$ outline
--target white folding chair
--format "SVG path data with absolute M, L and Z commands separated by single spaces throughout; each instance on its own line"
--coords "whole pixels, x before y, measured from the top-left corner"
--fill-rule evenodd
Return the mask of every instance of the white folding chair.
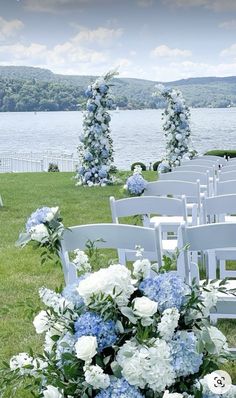
M 212 253 L 219 249 L 219 250 L 233 248 L 236 250 L 236 223 L 216 223 L 218 224 L 200 225 L 202 226 L 189 227 L 184 224 L 181 225 L 179 231 L 179 248 L 188 245 L 187 249 L 180 254 L 178 261 L 178 267 L 181 269 L 185 268 L 185 279 L 191 284 L 193 279 L 194 279 L 200 283 L 199 271 L 198 264 L 191 262 L 190 252 L 206 252 L 210 251 Z M 211 318 L 215 320 L 218 318 L 231 318 L 236 319 L 236 296 L 232 294 L 227 295 L 220 292 L 218 296 L 217 311 Z M 206 276 L 210 279 L 216 279 L 217 272 L 216 271 L 216 262 L 212 263 L 206 270 Z M 227 289 L 236 289 L 236 279 L 234 279 L 228 282 Z M 220 275 L 220 280 L 228 274 L 222 273 Z M 235 273 L 230 275 L 236 277 L 236 271 L 231 271 Z
M 218 165 L 218 162 L 215 160 L 206 159 L 200 158 L 195 158 L 191 160 L 183 159 L 181 161 L 181 165 L 184 165 L 191 164 L 207 166 L 208 165 L 209 167 L 213 165 Z
M 230 158 L 229 156 L 228 160 L 228 164 L 230 164 L 236 162 L 236 157 L 235 157 Z
M 164 253 L 169 252 L 173 252 L 177 247 L 177 241 L 176 236 L 179 227 L 182 222 L 187 221 L 186 199 L 183 196 L 181 199 L 164 197 L 150 196 L 143 196 L 141 197 L 137 197 L 115 200 L 115 197 L 110 197 L 110 203 L 113 223 L 119 223 L 119 218 L 140 215 L 144 217 L 144 226 L 155 228 L 157 225 L 162 224 L 161 233 L 161 258 Z M 130 252 L 126 256 L 129 260 L 133 260 L 135 257 L 135 252 Z M 148 257 L 150 260 L 154 260 L 152 256 L 151 258 L 144 253 L 144 257 Z M 122 254 L 122 250 L 120 250 L 119 255 L 121 258 Z M 168 237 L 168 233 L 176 234 L 172 235 Z M 156 216 L 152 215 L 156 214 Z
M 236 180 L 236 170 L 232 171 L 221 172 L 221 170 L 218 174 L 218 177 L 219 181 L 223 181 Z
M 140 246 L 148 253 L 155 253 L 155 260 L 161 262 L 160 242 L 159 231 L 155 228 L 147 228 L 138 226 L 110 224 L 93 224 L 89 225 L 82 225 L 70 227 L 64 231 L 61 243 L 61 249 L 59 253 L 63 269 L 65 281 L 66 284 L 70 284 L 75 282 L 77 277 L 76 269 L 74 265 L 70 260 L 69 253 L 77 249 L 85 250 L 89 240 L 93 242 L 97 240 L 96 247 L 102 249 L 108 248 L 113 249 L 119 249 L 134 250 L 136 245 Z M 119 261 L 125 265 L 125 257 Z
M 236 216 L 233 214 L 236 214 L 236 194 L 231 194 L 229 195 L 225 195 L 217 196 L 209 198 L 203 198 L 202 205 L 202 210 L 203 214 L 202 218 L 204 224 L 211 223 L 227 222 L 236 223 Z M 212 262 L 219 261 L 221 275 L 229 277 L 234 276 L 236 272 L 232 271 L 226 270 L 226 260 L 236 260 L 236 249 L 223 249 L 221 250 L 217 250 L 213 253 L 209 253 L 208 260 L 210 264 L 211 260 Z
M 210 177 L 214 177 L 216 172 L 215 165 L 202 165 L 194 164 L 188 163 L 190 164 L 182 165 L 178 166 L 173 169 L 172 172 L 181 171 L 190 171 L 204 173 L 208 170 L 209 172 Z
M 215 191 L 216 196 L 220 195 L 235 194 L 236 194 L 236 178 L 235 180 L 223 181 L 216 181 L 216 193 Z
M 210 177 L 208 169 L 205 173 L 193 171 L 178 171 L 165 173 L 161 173 L 159 176 L 160 180 L 175 180 L 184 181 L 195 182 L 199 179 L 201 191 L 207 192 L 207 196 L 210 196 L 210 194 L 213 190 L 213 180 L 211 186 L 210 183 Z
M 3 207 L 3 201 L 1 195 L 0 196 L 0 207 Z

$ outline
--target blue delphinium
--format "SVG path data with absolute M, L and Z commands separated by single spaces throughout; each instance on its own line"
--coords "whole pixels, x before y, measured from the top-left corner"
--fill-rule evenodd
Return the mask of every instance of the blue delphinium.
M 147 186 L 147 181 L 143 178 L 141 174 L 135 173 L 127 179 L 126 184 L 128 192 L 132 195 L 140 195 L 143 193 Z
M 115 327 L 115 322 L 111 320 L 105 321 L 103 319 L 100 315 L 90 312 L 86 312 L 78 318 L 74 325 L 76 338 L 83 336 L 96 336 L 98 345 L 98 350 L 101 352 L 104 348 L 112 346 L 116 342 L 117 338 Z
M 39 208 L 34 212 L 33 212 L 27 221 L 26 225 L 26 229 L 28 233 L 29 232 L 31 228 L 35 226 L 45 222 L 48 214 L 52 210 L 48 207 L 41 207 L 43 208 Z
M 160 274 L 153 278 L 148 278 L 141 282 L 139 289 L 150 299 L 158 303 L 158 308 L 162 313 L 165 309 L 174 307 L 180 310 L 182 306 L 186 301 L 186 296 L 190 291 L 189 287 L 185 284 L 183 280 L 175 271 L 171 271 L 171 272 Z
M 82 298 L 79 294 L 77 289 L 78 287 L 79 282 L 84 279 L 87 276 L 83 275 L 77 279 L 77 283 L 67 285 L 63 290 L 62 292 L 62 296 L 69 301 L 73 303 L 76 308 L 78 308 L 84 305 L 84 302 Z
M 136 387 L 132 386 L 123 378 L 119 379 L 113 380 L 108 388 L 101 391 L 95 398 L 144 398 L 143 396 Z
M 196 337 L 193 332 L 182 331 L 178 331 L 174 336 L 174 337 L 170 343 L 171 359 L 171 363 L 177 375 L 177 377 L 186 376 L 193 374 L 198 372 L 200 367 L 202 363 L 203 354 L 198 352 L 196 347 L 197 341 Z

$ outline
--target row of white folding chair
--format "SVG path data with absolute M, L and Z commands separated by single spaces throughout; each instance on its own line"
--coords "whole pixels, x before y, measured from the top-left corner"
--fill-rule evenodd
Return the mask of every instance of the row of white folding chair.
M 153 228 L 148 228 L 135 226 L 115 224 L 94 224 L 92 225 L 84 225 L 72 227 L 64 231 L 62 243 L 62 247 L 60 253 L 66 284 L 73 283 L 77 280 L 76 268 L 69 258 L 69 253 L 78 248 L 82 250 L 86 249 L 88 240 L 97 241 L 97 247 L 103 249 L 107 248 L 133 250 L 136 245 L 143 247 L 146 252 L 155 252 L 157 259 L 159 256 L 158 252 L 160 249 L 160 226 Z M 178 263 L 177 272 L 190 284 L 193 277 L 197 277 L 198 282 L 200 280 L 199 275 L 198 268 L 196 264 L 191 263 L 189 254 L 189 250 L 197 252 L 202 250 L 206 251 L 215 249 L 232 247 L 235 243 L 236 229 L 236 224 L 230 224 L 225 223 L 219 224 L 191 227 L 187 227 L 186 225 L 182 225 L 179 230 L 179 246 L 188 245 L 188 249 L 182 252 L 179 258 Z M 215 317 L 231 317 L 236 317 L 235 310 L 235 296 L 226 296 L 221 293 L 217 305 L 218 311 Z M 235 286 L 232 281 L 231 286 Z
M 199 156 L 193 159 L 193 160 L 195 159 L 199 159 L 208 160 L 214 163 L 217 163 L 221 165 L 227 165 L 227 163 L 228 163 L 226 158 L 214 155 L 202 155 L 200 156 Z
M 236 248 L 235 236 L 236 236 L 236 223 L 218 223 L 214 224 L 191 227 L 186 226 L 186 224 L 182 224 L 179 230 L 178 243 L 179 247 L 183 247 L 187 245 L 187 250 L 182 251 L 178 260 L 178 270 L 186 269 L 184 271 L 186 278 L 190 284 L 194 279 L 200 284 L 200 276 L 198 264 L 192 262 L 191 253 L 206 252 L 213 254 L 219 251 L 229 250 L 228 248 Z M 236 296 L 232 294 L 226 295 L 219 292 L 216 312 L 214 316 L 215 320 L 218 318 L 232 318 L 236 319 Z M 210 279 L 216 279 L 216 262 L 212 262 L 208 267 L 207 272 L 207 277 Z M 236 289 L 236 279 L 228 281 L 228 289 Z M 219 276 L 224 278 L 224 274 Z
M 161 173 L 159 177 L 161 181 L 162 180 L 175 180 L 184 181 L 195 182 L 199 179 L 201 192 L 206 192 L 208 197 L 209 196 L 210 196 L 213 190 L 214 186 L 214 182 L 210 180 L 210 175 L 208 169 L 206 172 L 202 173 L 203 172 L 193 171 L 176 171 L 165 173 Z
M 236 171 L 236 162 L 232 163 L 234 164 L 230 164 L 226 165 L 220 169 L 220 174 L 223 173 L 234 171 Z
M 201 156 L 188 160 L 190 159 L 183 159 L 181 160 L 181 164 L 194 163 L 201 165 L 199 164 L 214 164 L 219 167 L 220 165 L 220 167 L 228 164 L 227 160 L 224 158 L 216 156 L 208 156 L 204 155 L 206 156 Z
M 142 216 L 144 220 L 143 225 L 146 227 L 154 228 L 158 225 L 162 224 L 160 242 L 160 252 L 158 260 L 158 264 L 161 264 L 163 255 L 164 254 L 175 251 L 177 247 L 177 240 L 175 236 L 177 235 L 178 229 L 182 222 L 187 222 L 187 215 L 186 200 L 184 196 L 180 199 L 176 198 L 161 197 L 153 196 L 143 196 L 141 197 L 135 197 L 115 200 L 115 197 L 110 197 L 110 204 L 112 216 L 112 221 L 117 224 L 120 222 L 120 218 L 135 216 Z M 119 249 L 119 257 L 121 262 L 125 262 L 125 258 L 129 260 L 135 260 L 135 252 L 133 251 L 125 252 Z M 155 260 L 155 253 L 152 254 L 147 256 L 151 260 Z M 168 239 L 168 233 L 172 234 L 171 238 Z M 191 223 L 193 218 L 189 218 Z

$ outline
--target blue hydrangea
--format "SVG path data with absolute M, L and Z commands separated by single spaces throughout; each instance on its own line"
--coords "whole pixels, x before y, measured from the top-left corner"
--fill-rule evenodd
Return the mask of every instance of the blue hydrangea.
M 101 126 L 102 125 L 96 124 L 92 127 L 92 132 L 96 134 L 100 134 L 98 135 L 102 134 L 103 130 Z
M 88 98 L 92 98 L 93 94 L 91 87 L 88 87 L 85 92 L 85 96 Z
M 186 296 L 190 291 L 189 287 L 185 284 L 182 278 L 178 275 L 176 271 L 170 271 L 172 272 L 163 273 L 158 275 L 153 278 L 148 278 L 141 282 L 139 288 L 144 294 L 146 296 L 152 300 L 157 302 L 159 311 L 162 312 L 166 309 L 176 307 L 179 311 L 182 306 L 186 301 Z
M 67 285 L 63 290 L 62 292 L 62 296 L 66 299 L 74 304 L 76 308 L 78 308 L 84 305 L 84 302 L 82 298 L 79 294 L 77 289 L 78 287 L 79 282 L 85 278 L 87 276 L 83 275 L 77 279 L 77 283 Z
M 137 174 L 134 174 L 127 179 L 126 183 L 128 191 L 131 195 L 140 195 L 143 193 L 147 186 L 147 182 L 140 174 L 136 173 Z
M 132 386 L 123 378 L 119 379 L 117 379 L 111 382 L 110 386 L 106 389 L 102 390 L 95 398 L 144 398 L 144 397 L 136 387 Z
M 105 149 L 104 148 L 101 152 L 102 159 L 103 158 L 108 158 L 109 154 L 109 152 Z
M 84 157 L 86 161 L 90 161 L 93 160 L 93 156 L 90 152 L 86 152 L 84 155 Z
M 197 341 L 196 337 L 193 332 L 180 331 L 175 334 L 173 340 L 169 343 L 171 354 L 171 363 L 177 375 L 177 377 L 186 376 L 193 374 L 198 372 L 200 367 L 202 363 L 203 355 L 202 353 L 198 353 L 196 347 Z
M 90 312 L 86 312 L 78 318 L 74 325 L 75 329 L 75 334 L 77 338 L 84 336 L 96 336 L 98 344 L 98 350 L 101 352 L 104 348 L 112 346 L 116 342 L 117 338 L 115 327 L 115 322 L 111 320 L 105 321 L 103 319 L 100 315 Z
M 34 212 L 33 212 L 27 221 L 26 225 L 26 229 L 28 233 L 29 232 L 31 228 L 37 225 L 44 223 L 49 212 L 51 212 L 51 209 L 48 207 L 41 207 L 43 208 L 39 208 Z
M 107 93 L 109 88 L 106 84 L 101 84 L 99 87 L 99 91 L 103 94 Z
M 99 176 L 102 178 L 106 178 L 107 176 L 107 171 L 103 169 L 100 169 L 99 172 Z
M 92 174 L 91 172 L 87 171 L 84 175 L 85 181 L 89 180 L 91 178 Z
M 94 103 L 89 103 L 87 106 L 87 110 L 90 112 L 95 112 L 97 107 Z

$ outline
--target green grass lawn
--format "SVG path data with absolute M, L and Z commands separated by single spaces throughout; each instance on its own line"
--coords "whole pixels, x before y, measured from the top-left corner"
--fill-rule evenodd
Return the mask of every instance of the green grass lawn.
M 38 251 L 29 246 L 23 249 L 16 248 L 15 243 L 19 234 L 23 230 L 26 219 L 36 208 L 43 206 L 59 206 L 63 217 L 64 226 L 70 226 L 80 224 L 103 222 L 111 222 L 109 202 L 109 197 L 114 196 L 118 198 L 123 197 L 122 185 L 111 186 L 102 188 L 96 187 L 91 188 L 75 187 L 72 173 L 25 173 L 21 174 L 0 174 L 0 190 L 4 203 L 4 207 L 0 209 L 0 310 L 0 361 L 4 360 L 8 361 L 11 356 L 16 353 L 26 351 L 31 347 L 36 351 L 40 349 L 41 339 L 35 333 L 31 320 L 27 318 L 23 307 L 19 303 L 31 302 L 35 305 L 39 304 L 38 295 L 38 290 L 42 285 L 53 288 L 63 283 L 63 277 L 61 269 L 52 264 L 40 265 L 40 257 Z M 219 325 L 229 338 L 230 344 L 236 346 L 235 321 L 220 321 Z M 236 384 L 236 365 L 232 363 L 226 366 Z M 144 176 L 148 181 L 155 180 L 156 176 L 155 172 L 145 172 Z M 28 398 L 27 392 L 15 394 L 15 397 Z M 121 173 L 121 177 L 125 180 L 127 173 Z M 7 312 L 5 306 L 10 306 Z

